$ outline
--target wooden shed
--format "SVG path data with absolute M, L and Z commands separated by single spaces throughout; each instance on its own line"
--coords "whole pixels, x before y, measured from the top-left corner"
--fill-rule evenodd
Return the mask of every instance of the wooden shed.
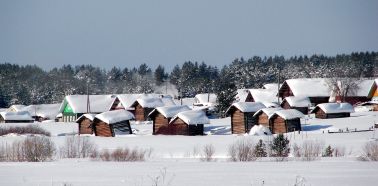
M 154 135 L 161 134 L 169 134 L 169 123 L 174 116 L 181 112 L 190 110 L 189 106 L 183 105 L 178 105 L 176 106 L 170 106 L 158 107 L 153 110 L 148 116 L 150 117 L 153 122 L 153 133 Z
M 308 114 L 309 110 L 309 108 L 311 105 L 310 99 L 307 97 L 294 96 L 290 96 L 285 98 L 284 99 L 281 104 L 281 107 L 285 109 L 295 109 L 303 113 L 304 114 Z
M 79 117 L 76 121 L 77 124 L 78 122 L 78 130 L 79 135 L 82 134 L 93 134 L 92 122 L 93 122 L 95 115 L 96 114 L 83 114 L 83 115 Z
M 263 104 L 259 102 L 238 102 L 233 104 L 226 110 L 226 115 L 231 116 L 231 130 L 232 134 L 244 134 L 249 132 L 249 131 L 256 123 L 253 117 L 254 113 L 263 108 L 265 108 L 264 104 Z
M 271 128 L 272 133 L 275 134 L 285 133 L 295 131 L 301 131 L 301 125 L 300 118 L 304 116 L 302 113 L 295 109 L 288 109 L 286 110 L 279 110 L 275 112 L 269 117 Z
M 19 111 L 17 112 L 0 112 L 0 123 L 33 123 L 34 121 L 34 120 L 31 116 L 29 112 L 25 111 Z
M 324 119 L 331 118 L 337 118 L 350 117 L 350 113 L 354 113 L 354 109 L 352 105 L 348 103 L 324 103 L 316 106 L 311 112 L 312 113 L 314 113 L 316 118 Z
M 148 117 L 148 114 L 152 111 L 157 107 L 161 107 L 165 105 L 164 104 L 161 98 L 142 98 L 138 99 L 130 106 L 134 108 L 135 120 L 138 121 L 146 121 Z
M 130 119 L 134 119 L 134 115 L 130 112 L 125 110 L 116 110 L 114 111 L 109 111 L 96 115 L 93 121 L 92 126 L 94 132 L 96 136 L 111 137 L 113 137 L 117 135 L 128 134 L 132 134 L 132 128 L 131 130 Z
M 177 115 L 173 117 L 165 131 L 165 134 L 176 135 L 187 135 L 191 136 L 196 135 L 203 135 L 204 133 L 204 125 L 210 123 L 210 121 L 203 110 L 190 110 L 188 111 L 184 111 L 177 114 Z
M 366 102 L 359 105 L 366 107 L 370 107 L 368 108 L 372 111 L 378 111 L 378 101 L 370 101 Z
M 270 131 L 272 131 L 272 127 L 270 123 L 269 118 L 275 112 L 279 110 L 282 110 L 282 108 L 264 108 L 256 112 L 253 116 L 255 121 L 257 125 L 261 125 L 266 127 L 270 129 Z

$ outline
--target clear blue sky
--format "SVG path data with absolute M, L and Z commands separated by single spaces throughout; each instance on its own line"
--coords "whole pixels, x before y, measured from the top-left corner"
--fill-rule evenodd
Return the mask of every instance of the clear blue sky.
M 49 69 L 67 64 L 90 64 L 108 69 L 113 66 L 130 67 L 145 63 L 152 67 L 162 64 L 169 70 L 176 64 L 180 64 L 188 60 L 204 62 L 213 65 L 222 66 L 231 62 L 234 58 L 242 56 L 247 58 L 252 56 L 281 55 L 287 56 L 321 54 L 332 55 L 357 51 L 378 51 L 378 1 L 374 0 L 274 0 L 212 0 L 168 0 L 48 0 L 0 0 L 0 63 L 7 62 L 21 64 L 34 64 Z

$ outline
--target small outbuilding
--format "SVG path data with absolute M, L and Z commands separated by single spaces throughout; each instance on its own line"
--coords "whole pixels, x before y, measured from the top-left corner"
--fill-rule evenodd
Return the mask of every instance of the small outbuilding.
M 309 109 L 307 109 L 311 106 L 311 102 L 309 98 L 308 97 L 294 96 L 290 96 L 285 98 L 284 99 L 281 104 L 281 107 L 285 109 L 295 109 L 303 113 L 304 114 L 308 114 Z
M 282 110 L 283 109 L 279 107 L 277 108 L 265 108 L 261 109 L 254 114 L 253 116 L 255 121 L 257 125 L 261 125 L 266 127 L 270 129 L 272 132 L 272 126 L 271 126 L 269 121 L 269 117 L 277 111 L 280 110 Z
M 96 114 L 83 114 L 83 115 L 79 117 L 76 121 L 77 124 L 78 122 L 78 130 L 79 135 L 82 134 L 93 134 L 92 123 L 94 119 L 95 115 Z
M 148 114 L 157 107 L 160 107 L 165 106 L 161 98 L 142 98 L 138 99 L 130 106 L 134 108 L 135 120 L 138 121 L 146 121 L 148 117 Z
M 324 103 L 316 106 L 311 112 L 312 113 L 314 113 L 316 118 L 324 119 L 331 118 L 337 118 L 350 117 L 350 113 L 354 113 L 354 109 L 352 105 L 348 103 Z
M 0 112 L 0 123 L 33 123 L 34 121 L 34 120 L 31 116 L 29 112 L 25 111 L 19 111 L 17 112 Z
M 166 131 L 167 133 L 165 134 L 178 135 L 191 135 L 189 136 L 198 135 L 203 135 L 204 133 L 204 125 L 210 123 L 210 121 L 203 110 L 190 110 L 178 113 L 177 115 L 172 118 Z
M 367 107 L 370 109 L 368 110 L 374 111 L 378 111 L 378 101 L 370 101 L 360 104 L 362 106 Z
M 190 108 L 186 105 L 176 105 L 174 106 L 170 106 L 158 107 L 153 110 L 148 116 L 152 119 L 153 123 L 153 133 L 154 135 L 161 134 L 169 134 L 169 123 L 174 116 L 181 112 L 190 110 Z
M 295 109 L 288 109 L 286 110 L 280 110 L 276 111 L 269 117 L 270 123 L 272 129 L 271 130 L 273 134 L 277 134 L 290 132 L 297 131 L 301 131 L 301 126 L 300 119 L 304 116 L 302 113 Z
M 94 132 L 96 136 L 111 137 L 113 137 L 120 134 L 132 134 L 132 128 L 131 130 L 130 119 L 134 119 L 134 115 L 130 112 L 125 110 L 117 110 L 113 111 L 109 111 L 96 115 L 93 121 L 92 126 Z
M 249 131 L 256 123 L 253 117 L 254 114 L 259 110 L 265 108 L 264 104 L 263 104 L 259 102 L 238 102 L 233 104 L 226 110 L 226 115 L 231 116 L 231 130 L 232 134 L 244 134 L 249 132 Z

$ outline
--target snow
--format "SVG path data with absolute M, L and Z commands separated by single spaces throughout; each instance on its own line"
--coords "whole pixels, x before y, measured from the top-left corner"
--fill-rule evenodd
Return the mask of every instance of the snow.
M 317 107 L 318 107 L 324 111 L 326 113 L 353 113 L 354 111 L 354 109 L 352 105 L 348 103 L 324 103 L 322 104 L 318 104 L 312 112 L 314 112 Z
M 110 110 L 115 98 L 113 95 L 89 95 L 89 99 L 90 111 L 92 113 L 99 113 L 104 112 Z M 87 113 L 87 95 L 68 95 L 70 96 L 66 96 L 63 102 L 60 107 L 59 112 L 63 112 L 64 109 L 67 103 L 70 105 L 74 113 Z
M 157 111 L 163 115 L 163 116 L 167 118 L 171 118 L 173 117 L 180 112 L 187 111 L 191 109 L 186 105 L 177 105 L 175 106 L 170 106 L 158 107 L 153 110 L 149 115 L 154 112 Z
M 9 107 L 8 111 L 16 111 L 16 112 L 21 110 L 23 108 L 27 106 L 23 105 L 11 105 L 13 106 Z
M 134 119 L 134 115 L 130 112 L 126 110 L 113 110 L 115 111 L 110 111 L 104 112 L 100 114 L 98 114 L 94 117 L 96 118 L 102 121 L 103 121 L 108 124 L 111 124 L 123 121 L 128 120 Z
M 5 120 L 15 120 L 30 121 L 34 121 L 34 120 L 30 114 L 29 112 L 25 111 L 19 111 L 17 112 L 0 112 L 1 117 Z
M 85 117 L 86 118 L 92 121 L 93 121 L 96 115 L 97 114 L 84 114 L 80 116 L 76 121 L 77 122 L 81 120 L 81 119 Z
M 290 96 L 288 97 L 287 97 L 283 100 L 286 100 L 291 107 L 309 107 L 307 106 L 311 105 L 310 99 L 308 97 L 294 96 Z
M 134 105 L 138 102 L 143 108 L 154 108 L 164 106 L 164 103 L 163 103 L 161 98 L 140 98 L 136 100 L 133 105 Z
M 357 91 L 351 91 L 349 95 L 348 93 L 348 96 L 353 96 L 368 97 L 369 94 L 371 89 L 372 89 L 374 82 L 375 84 L 374 80 L 362 80 L 358 81 L 358 86 Z
M 216 104 L 217 100 L 217 98 L 216 94 L 210 93 L 205 93 L 201 94 L 197 94 L 195 97 L 196 101 L 196 103 L 205 105 L 210 106 Z
M 267 108 L 277 108 L 281 106 L 277 104 L 276 103 L 268 102 L 260 102 Z
M 249 93 L 249 90 L 247 89 L 238 89 L 237 91 L 237 95 L 235 96 L 235 100 L 239 102 L 243 102 L 246 101 L 247 97 Z
M 262 125 L 254 125 L 250 130 L 249 135 L 261 136 L 264 135 L 271 135 L 271 131 L 266 127 Z
M 263 108 L 265 108 L 265 105 L 259 102 L 236 102 L 238 103 L 234 103 L 227 109 L 226 113 L 228 113 L 231 108 L 234 107 L 235 107 L 242 112 L 255 112 Z
M 164 105 L 168 106 L 169 105 L 175 105 L 171 96 L 162 94 L 120 94 L 116 96 L 119 100 L 123 107 L 124 108 L 128 109 L 133 106 L 131 105 L 138 99 L 157 98 L 162 98 L 161 102 L 162 100 L 164 104 Z
M 59 109 L 61 104 L 42 104 L 38 105 L 32 105 L 26 106 L 20 109 L 20 111 L 28 111 L 31 115 L 32 116 L 38 116 L 44 118 L 51 119 L 55 119 L 55 118 L 59 113 Z
M 189 125 L 204 124 L 209 124 L 210 122 L 210 121 L 206 115 L 204 111 L 200 110 L 190 110 L 188 111 L 184 111 L 177 114 L 177 115 L 173 117 L 170 123 L 172 123 L 176 118 L 180 118 L 182 120 L 187 124 Z
M 278 101 L 277 94 L 278 93 L 277 89 L 249 89 L 250 92 L 255 102 L 276 102 Z
M 292 79 L 286 80 L 286 82 L 289 86 L 294 96 L 307 97 L 329 97 L 331 92 L 327 84 L 326 79 L 320 78 L 302 78 L 298 79 Z
M 295 109 L 286 109 L 284 110 L 278 110 L 273 113 L 275 114 L 273 114 L 268 118 L 270 118 L 277 114 L 279 116 L 286 120 L 294 119 L 296 118 L 300 118 L 304 117 L 303 113 L 302 113 Z
M 280 107 L 274 107 L 272 108 L 265 108 L 258 111 L 253 115 L 256 116 L 262 112 L 264 113 L 269 117 L 275 113 L 276 111 L 281 110 L 283 109 Z
M 278 90 L 278 85 L 277 83 L 270 83 L 263 85 L 263 88 L 266 89 L 274 90 Z M 280 87 L 281 85 L 282 84 L 279 85 Z

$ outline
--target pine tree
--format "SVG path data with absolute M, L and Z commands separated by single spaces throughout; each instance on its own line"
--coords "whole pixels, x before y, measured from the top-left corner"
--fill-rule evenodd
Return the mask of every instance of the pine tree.
M 167 73 L 166 75 L 165 70 L 163 66 L 159 65 L 156 69 L 154 73 L 154 76 L 156 85 L 158 85 L 158 86 L 162 84 L 167 77 Z
M 288 157 L 288 156 L 290 152 L 289 141 L 283 134 L 279 134 L 278 136 L 274 138 L 272 144 L 271 143 L 272 156 L 275 157 Z
M 324 157 L 332 157 L 333 156 L 333 152 L 335 150 L 329 145 L 325 150 L 323 156 Z
M 258 143 L 256 145 L 254 151 L 254 155 L 255 153 L 256 157 L 267 157 L 266 146 L 264 142 L 260 139 Z

